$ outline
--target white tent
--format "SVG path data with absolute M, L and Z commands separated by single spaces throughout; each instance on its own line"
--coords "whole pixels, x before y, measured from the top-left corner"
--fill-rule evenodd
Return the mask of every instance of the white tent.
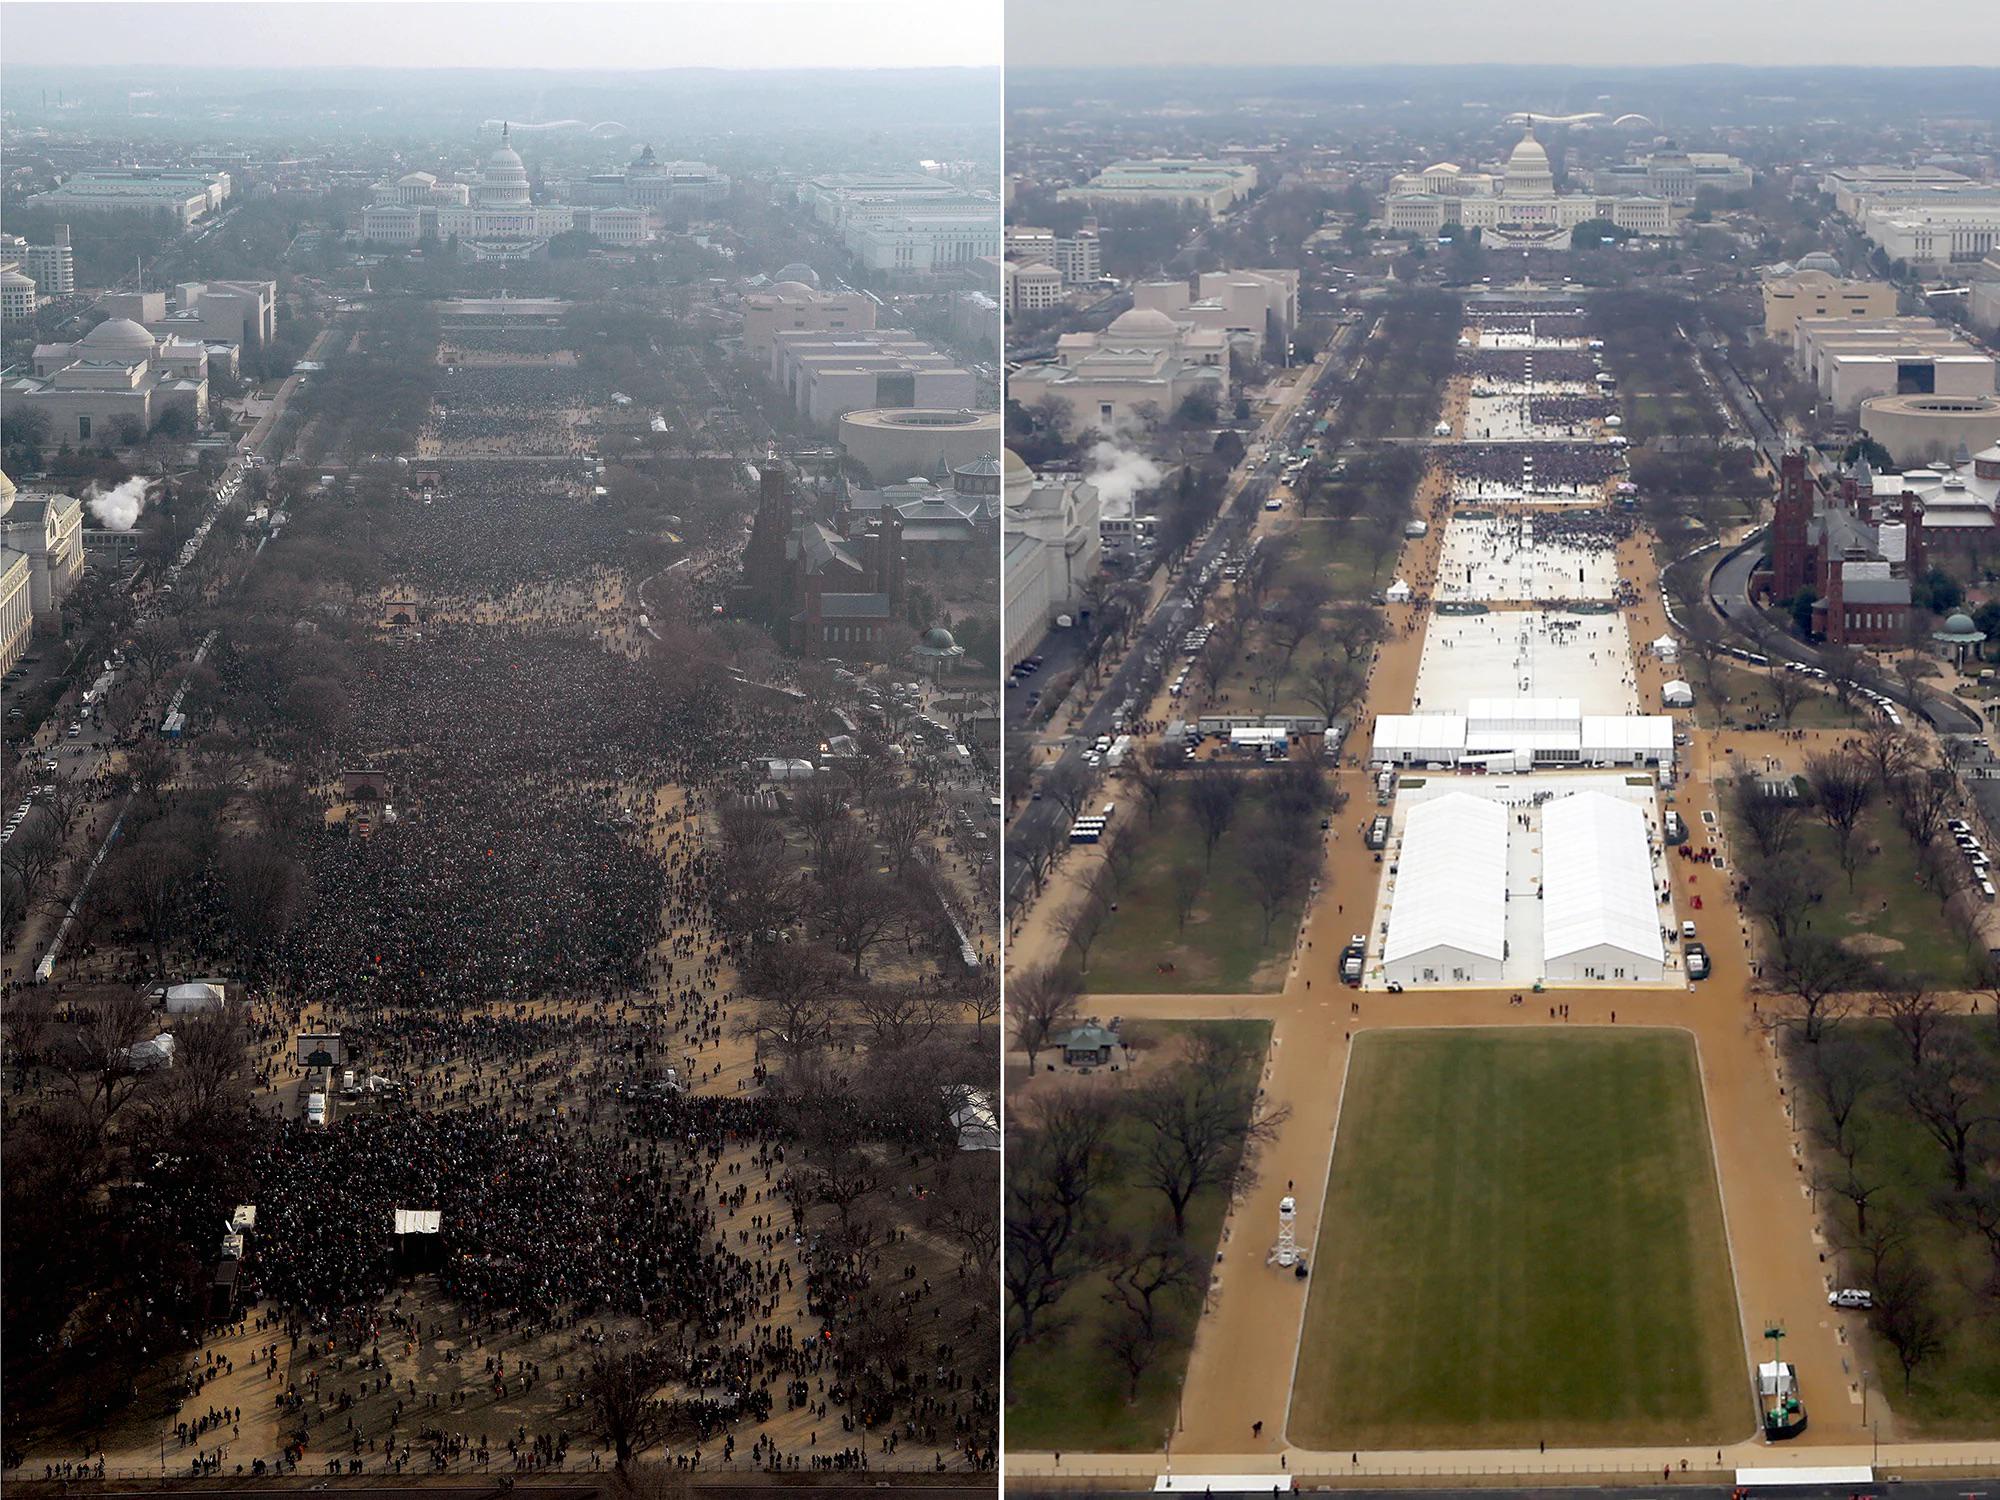
M 1581 792 L 1549 802 L 1543 811 L 1543 977 L 1552 982 L 1659 982 L 1664 968 L 1664 954 L 1646 823 L 1640 806 L 1599 792 Z
M 1694 703 L 1694 694 L 1691 685 L 1684 680 L 1672 680 L 1662 686 L 1662 704 L 1667 707 L 1692 707 Z
M 1412 590 L 1406 581 L 1397 578 L 1385 591 L 1385 599 L 1389 602 L 1401 603 L 1410 601 L 1412 594 Z
M 225 1001 L 224 991 L 220 985 L 203 982 L 192 982 L 172 986 L 166 991 L 165 1008 L 170 1015 L 188 1014 L 223 1008 Z
M 1653 655 L 1664 661 L 1677 660 L 1680 650 L 1677 642 L 1671 635 L 1664 635 L 1651 642 L 1649 649 Z
M 1489 984 L 1501 982 L 1504 957 L 1508 811 L 1502 804 L 1459 791 L 1415 803 L 1406 819 L 1383 959 L 1383 977 L 1409 987 L 1446 984 Z

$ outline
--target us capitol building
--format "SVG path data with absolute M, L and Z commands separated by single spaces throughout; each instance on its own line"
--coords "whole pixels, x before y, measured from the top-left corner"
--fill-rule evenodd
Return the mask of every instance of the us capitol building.
M 374 188 L 375 202 L 363 211 L 361 239 L 378 244 L 413 245 L 427 238 L 456 240 L 461 257 L 477 261 L 520 261 L 543 257 L 552 236 L 580 228 L 606 246 L 642 245 L 647 235 L 647 212 L 635 206 L 579 206 L 533 203 L 526 168 L 511 143 L 509 126 L 503 125 L 500 145 L 487 159 L 475 185 L 444 181 L 427 172 L 414 172 Z
M 1400 174 L 1391 180 L 1384 211 L 1386 228 L 1433 236 L 1453 225 L 1481 231 L 1482 243 L 1495 248 L 1569 249 L 1572 229 L 1586 221 L 1603 220 L 1639 236 L 1664 236 L 1672 231 L 1671 205 L 1665 197 L 1599 193 L 1557 194 L 1548 154 L 1529 128 L 1498 173 L 1469 171 L 1449 162 L 1434 165 L 1419 173 Z

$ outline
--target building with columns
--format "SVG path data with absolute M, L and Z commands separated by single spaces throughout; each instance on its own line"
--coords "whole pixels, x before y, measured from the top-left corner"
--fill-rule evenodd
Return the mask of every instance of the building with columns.
M 1202 328 L 1156 308 L 1136 306 L 1115 318 L 1102 333 L 1067 333 L 1058 338 L 1055 360 L 1023 366 L 1008 379 L 1008 398 L 1030 408 L 1050 397 L 1066 403 L 1074 425 L 1111 429 L 1144 426 L 1172 416 L 1189 396 L 1205 392 L 1221 404 L 1228 394 L 1230 335 L 1222 328 Z
M 443 182 L 428 172 L 414 172 L 374 188 L 375 202 L 363 211 L 360 238 L 370 243 L 413 246 L 424 240 L 456 241 L 463 259 L 501 263 L 545 256 L 549 238 L 579 228 L 604 244 L 630 246 L 644 243 L 647 235 L 647 211 L 633 206 L 580 206 L 534 203 L 524 162 L 511 145 L 510 127 L 503 124 L 500 146 L 487 157 L 475 184 Z
M 1494 247 L 1567 249 L 1575 226 L 1599 219 L 1639 236 L 1665 236 L 1673 231 L 1672 205 L 1666 197 L 1648 193 L 1607 192 L 1557 194 L 1550 159 L 1530 127 L 1498 173 L 1470 172 L 1453 163 L 1439 163 L 1419 173 L 1401 174 L 1391 180 L 1384 208 L 1384 222 L 1389 230 L 1436 237 L 1450 226 L 1481 231 L 1483 244 Z
M 58 626 L 60 607 L 83 573 L 82 503 L 75 497 L 52 491 L 18 492 L 10 479 L 0 473 L 0 570 L 0 623 L 11 638 L 19 605 L 18 588 L 24 579 L 26 605 L 33 629 L 52 630 Z
M 182 410 L 196 425 L 206 420 L 210 351 L 204 343 L 173 337 L 158 337 L 130 319 L 115 317 L 99 324 L 76 342 L 37 345 L 33 353 L 33 374 L 13 377 L 0 386 L 0 399 L 13 406 L 47 412 L 53 441 L 78 445 L 114 442 L 123 419 L 131 419 L 143 436 L 169 410 Z
M 1009 670 L 1029 655 L 1059 614 L 1081 608 L 1086 585 L 1096 576 L 1101 562 L 1100 497 L 1095 487 L 1077 475 L 1038 477 L 1013 450 L 1005 450 L 1002 467 L 1004 665 Z
M 0 545 L 0 672 L 10 671 L 25 653 L 32 632 L 31 565 L 27 555 Z

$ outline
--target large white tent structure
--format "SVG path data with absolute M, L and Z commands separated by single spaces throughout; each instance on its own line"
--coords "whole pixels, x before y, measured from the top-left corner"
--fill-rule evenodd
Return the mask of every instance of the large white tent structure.
M 1543 968 L 1548 982 L 1660 982 L 1664 968 L 1664 951 L 1646 820 L 1641 807 L 1598 792 L 1583 792 L 1552 800 L 1542 810 L 1543 856 Z
M 1383 978 L 1407 986 L 1501 983 L 1506 949 L 1508 810 L 1497 802 L 1458 791 L 1415 803 L 1406 816 L 1383 959 Z

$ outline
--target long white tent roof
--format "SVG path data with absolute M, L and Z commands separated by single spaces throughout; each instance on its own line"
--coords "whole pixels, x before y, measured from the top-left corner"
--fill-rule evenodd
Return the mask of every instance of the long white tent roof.
M 1550 801 L 1543 810 L 1543 941 L 1545 962 L 1599 946 L 1610 946 L 1656 964 L 1664 958 L 1644 813 L 1637 805 L 1597 792 L 1582 792 Z
M 1498 802 L 1458 791 L 1416 803 L 1407 813 L 1384 956 L 1390 963 L 1433 948 L 1448 947 L 1496 961 L 1504 958 L 1508 809 Z

